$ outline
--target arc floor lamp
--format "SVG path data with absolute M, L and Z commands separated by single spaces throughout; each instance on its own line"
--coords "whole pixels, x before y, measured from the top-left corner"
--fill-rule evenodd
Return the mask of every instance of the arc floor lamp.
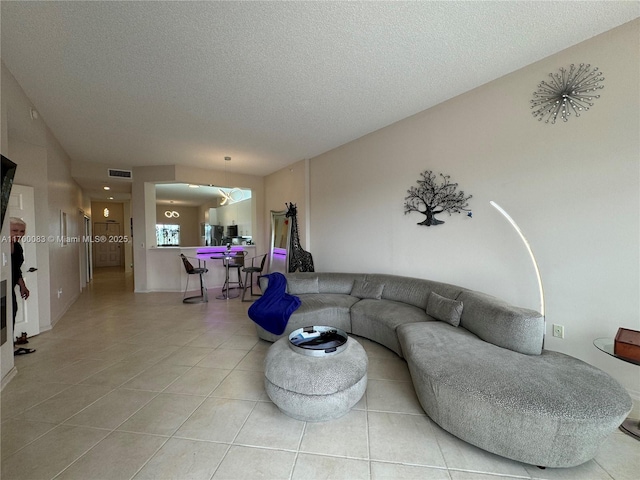
M 520 228 L 510 215 L 499 205 L 493 201 L 488 202 L 497 210 L 501 213 L 512 226 L 520 237 L 526 248 L 532 262 L 536 274 L 540 300 L 540 313 L 542 314 L 544 322 L 544 331 L 546 335 L 546 326 L 545 307 L 544 292 L 542 280 L 537 262 L 529 242 Z

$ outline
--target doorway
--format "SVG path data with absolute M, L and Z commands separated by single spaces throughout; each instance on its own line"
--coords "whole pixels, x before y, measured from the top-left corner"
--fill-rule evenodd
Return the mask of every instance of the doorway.
M 36 233 L 34 191 L 33 187 L 14 184 L 11 191 L 8 210 L 10 216 L 20 218 L 26 223 L 26 232 L 21 243 L 23 248 L 25 261 L 21 268 L 23 278 L 30 293 L 28 300 L 23 300 L 17 292 L 16 295 L 18 304 L 14 335 L 18 332 L 26 332 L 28 337 L 40 334 L 39 322 L 37 264 L 37 254 L 36 249 L 38 237 Z
M 95 222 L 93 236 L 95 268 L 122 266 L 122 252 L 121 231 L 121 227 L 120 223 L 114 222 Z

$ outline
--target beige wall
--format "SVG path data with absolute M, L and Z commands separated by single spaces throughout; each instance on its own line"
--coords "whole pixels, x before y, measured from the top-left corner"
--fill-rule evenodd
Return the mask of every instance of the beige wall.
M 80 189 L 70 175 L 70 160 L 48 129 L 42 118 L 32 119 L 30 113 L 32 105 L 20 86 L 2 63 L 1 75 L 2 121 L 2 153 L 13 159 L 19 165 L 15 179 L 15 183 L 34 187 L 35 195 L 36 225 L 29 226 L 29 234 L 43 237 L 60 236 L 60 211 L 67 212 L 68 235 L 78 235 L 81 216 L 80 211 L 85 203 Z M 39 323 L 41 331 L 50 329 L 80 294 L 80 244 L 68 244 L 63 248 L 59 242 L 47 242 L 36 245 Z M 7 342 L 1 350 L 3 384 L 13 370 L 12 342 Z M 57 292 L 61 287 L 63 293 L 58 299 Z M 3 278 L 7 275 L 3 267 Z
M 67 232 L 69 236 L 77 237 L 82 233 L 81 213 L 82 199 L 81 190 L 70 174 L 70 160 L 53 136 L 49 134 L 47 149 L 48 179 L 48 212 L 49 220 L 48 225 L 49 235 L 61 235 L 60 213 L 64 211 L 67 215 Z M 49 243 L 51 321 L 53 326 L 80 295 L 80 265 L 81 243 L 69 243 L 63 247 L 59 242 Z M 57 292 L 61 288 L 63 293 L 59 298 Z
M 267 226 L 266 233 L 269 236 L 265 239 L 266 245 L 270 240 L 270 211 L 282 211 L 287 209 L 286 204 L 293 203 L 297 205 L 299 230 L 301 243 L 304 247 L 307 241 L 308 235 L 307 231 L 308 211 L 307 185 L 308 181 L 308 161 L 302 160 L 265 177 L 265 221 Z
M 539 264 L 546 294 L 547 348 L 571 354 L 601 368 L 619 379 L 637 400 L 640 396 L 640 379 L 636 367 L 614 359 L 597 350 L 591 343 L 597 337 L 614 337 L 619 326 L 640 330 L 639 190 L 640 114 L 638 20 L 578 45 L 444 103 L 310 160 L 311 246 L 317 270 L 383 272 L 434 279 L 480 290 L 526 307 L 540 307 L 534 271 L 523 244 L 509 224 L 488 203 L 494 199 L 514 218 L 529 239 Z M 540 123 L 533 118 L 528 104 L 539 82 L 561 67 L 587 61 L 605 73 L 605 87 L 592 109 L 581 116 L 555 125 Z M 440 215 L 445 224 L 429 227 L 415 225 L 424 218 L 417 213 L 403 215 L 405 193 L 425 168 L 448 174 L 466 193 L 474 196 L 469 202 L 474 217 Z M 565 340 L 552 337 L 550 332 L 552 323 L 565 325 Z

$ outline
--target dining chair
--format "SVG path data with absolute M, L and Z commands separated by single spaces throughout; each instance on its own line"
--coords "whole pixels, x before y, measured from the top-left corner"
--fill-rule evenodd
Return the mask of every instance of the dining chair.
M 225 283 L 222 290 L 224 292 L 231 288 L 231 284 L 236 284 L 239 289 L 243 289 L 243 284 L 241 274 L 241 270 L 244 266 L 245 263 L 246 251 L 236 251 L 224 259 L 225 265 L 229 270 Z M 231 276 L 230 272 L 235 269 L 237 281 L 231 281 Z
M 207 268 L 200 265 L 200 260 L 192 258 L 192 260 L 197 260 L 199 267 L 195 267 L 184 254 L 180 254 L 180 256 L 187 274 L 187 281 L 183 297 L 183 303 L 199 303 L 208 302 L 208 297 L 207 290 L 204 278 L 204 274 L 208 272 Z M 189 279 L 192 275 L 198 275 L 200 284 L 200 295 L 186 297 L 189 285 Z
M 245 299 L 246 292 L 248 288 L 250 291 L 250 296 L 261 296 L 262 294 L 253 294 L 253 275 L 255 272 L 258 276 L 256 281 L 258 281 L 264 268 L 265 263 L 267 254 L 259 255 L 250 258 L 251 260 L 251 266 L 245 266 L 242 270 L 245 274 L 244 286 L 241 301 L 250 301 Z M 261 257 L 260 266 L 256 266 L 255 263 Z

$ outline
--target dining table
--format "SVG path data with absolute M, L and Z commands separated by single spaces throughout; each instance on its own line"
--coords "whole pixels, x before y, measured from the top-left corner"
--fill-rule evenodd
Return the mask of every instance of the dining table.
M 240 246 L 225 246 L 220 247 L 210 247 L 206 249 L 199 249 L 197 252 L 196 257 L 204 262 L 206 267 L 206 260 L 222 260 L 222 264 L 225 269 L 225 280 L 221 294 L 216 297 L 218 299 L 222 299 L 226 300 L 239 297 L 240 293 L 233 295 L 230 286 L 230 266 L 231 260 L 237 256 L 240 252 L 244 252 L 244 249 Z

